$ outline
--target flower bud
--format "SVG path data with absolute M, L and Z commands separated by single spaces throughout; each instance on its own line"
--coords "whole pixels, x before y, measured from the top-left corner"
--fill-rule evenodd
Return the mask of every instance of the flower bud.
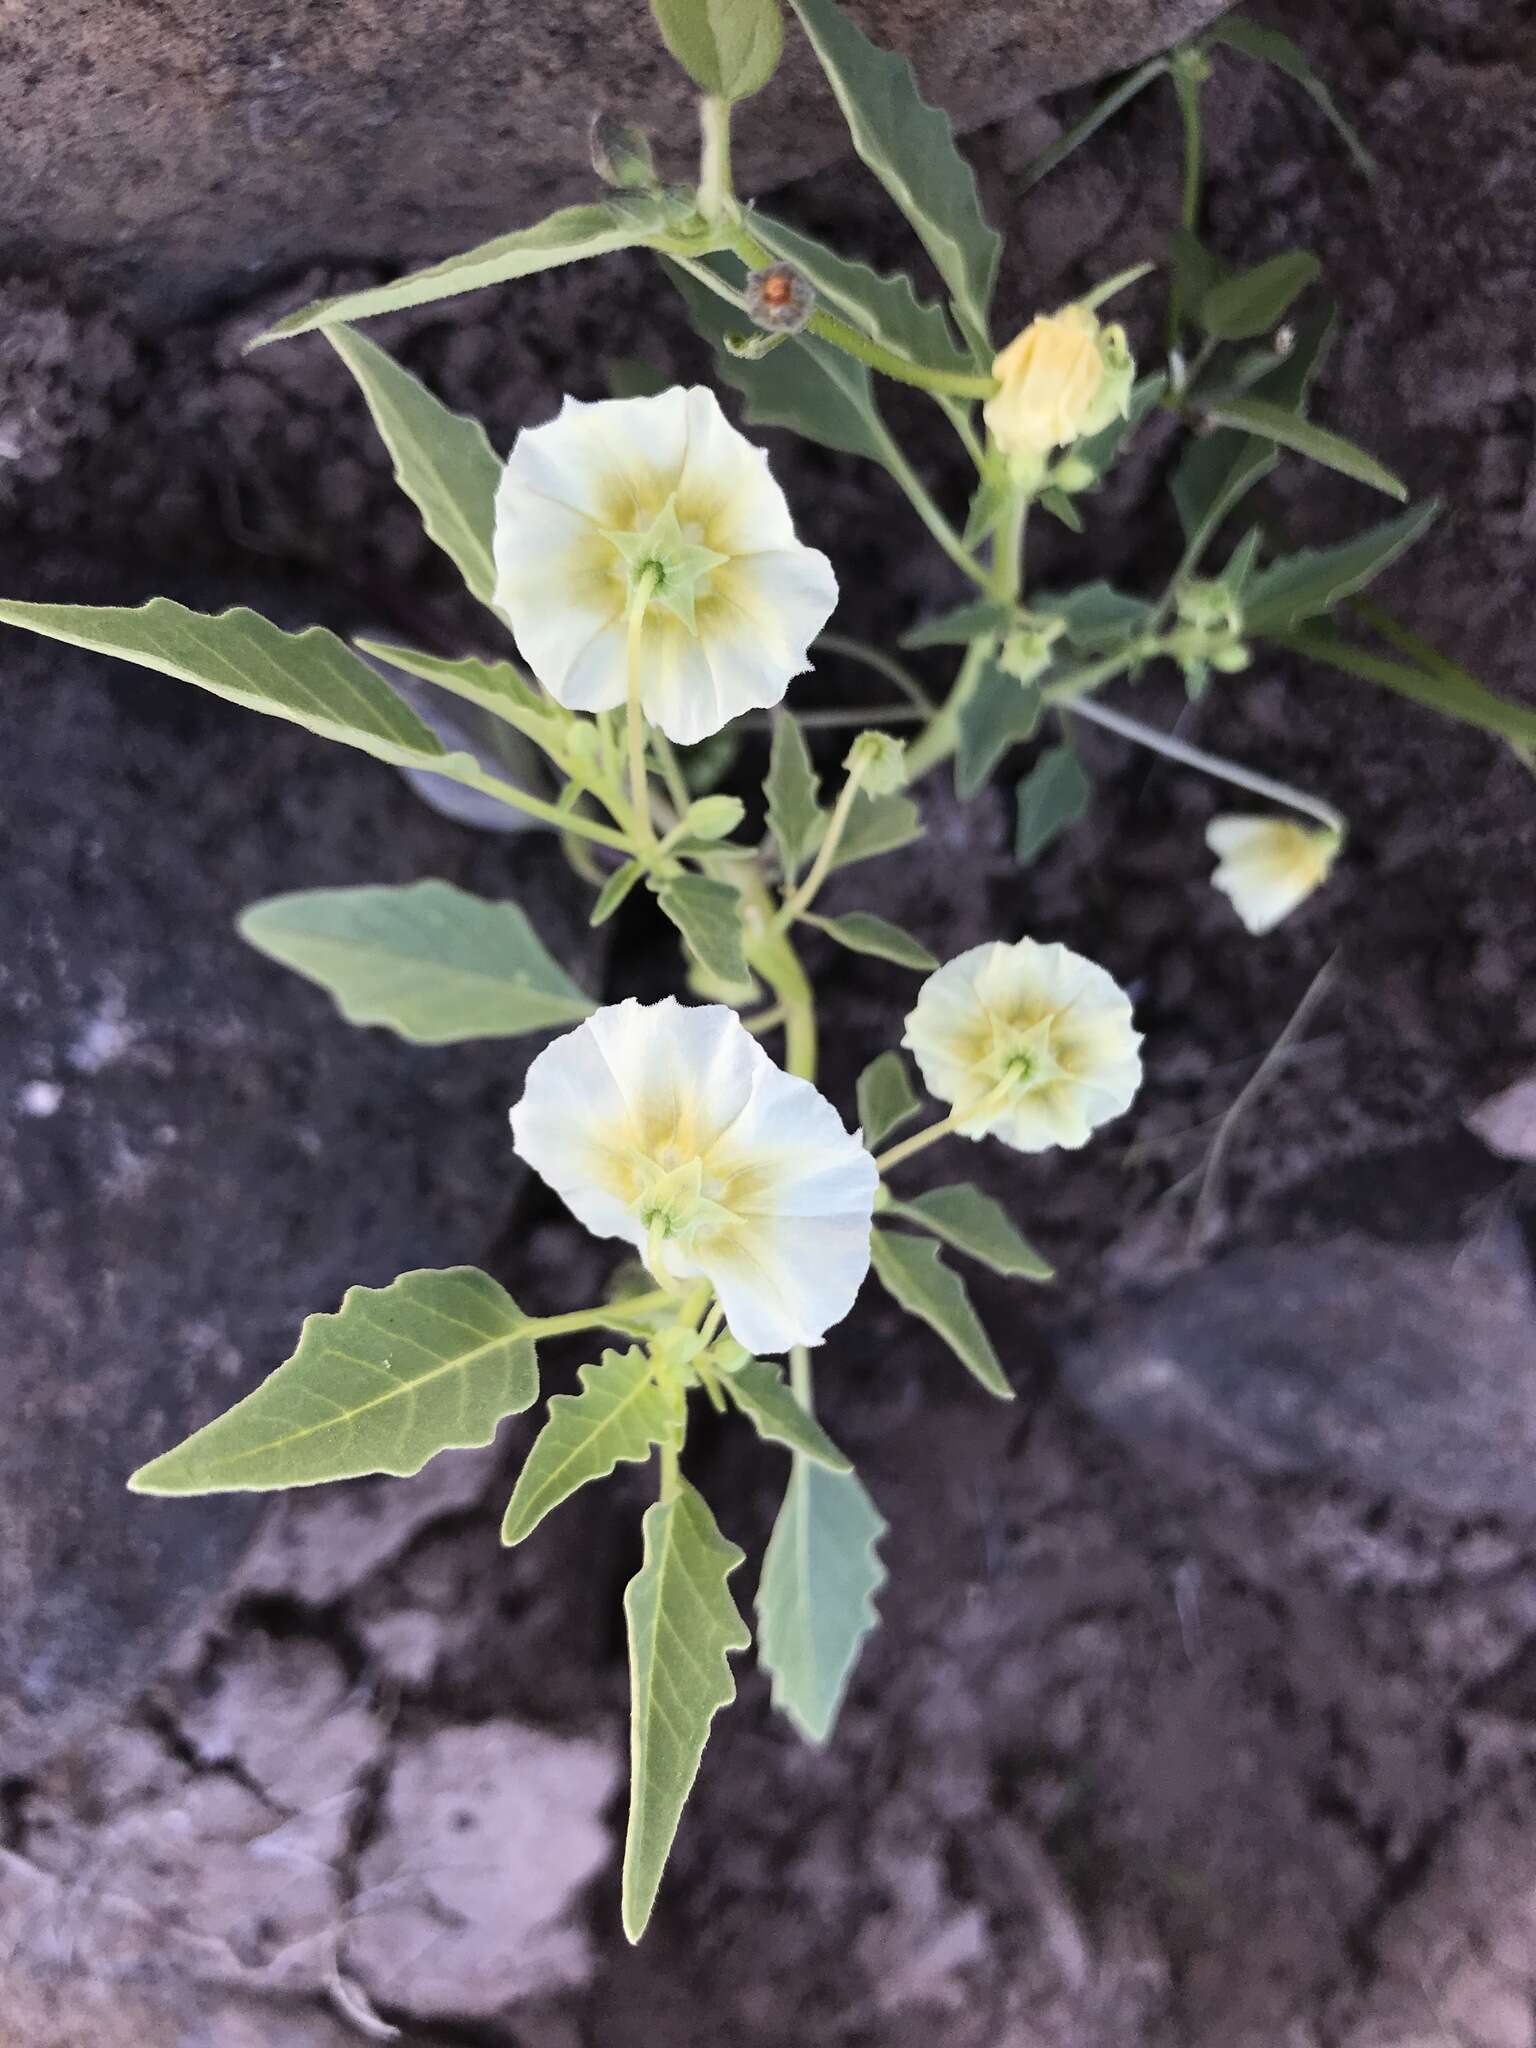
M 727 838 L 741 821 L 745 813 L 745 807 L 741 800 L 728 794 L 712 794 L 696 800 L 689 808 L 684 821 L 689 835 L 697 839 L 712 841 Z
M 1115 420 L 1127 417 L 1136 368 L 1123 326 L 1116 323 L 1102 329 L 1099 339 L 1102 379 L 1098 390 L 1084 417 L 1079 431 L 1084 436 L 1099 433 Z
M 749 273 L 745 283 L 745 303 L 748 314 L 755 326 L 775 334 L 792 334 L 801 331 L 809 322 L 815 309 L 815 292 L 808 280 L 792 264 L 781 262 Z
M 1075 493 L 1088 489 L 1097 481 L 1098 473 L 1092 464 L 1074 455 L 1059 462 L 1050 470 L 1048 481 L 1050 486 L 1068 493 Z
M 1271 930 L 1328 878 L 1342 845 L 1343 832 L 1335 827 L 1299 824 L 1291 820 L 1252 815 L 1230 814 L 1213 818 L 1206 831 L 1207 844 L 1219 859 L 1211 881 L 1227 897 L 1250 934 L 1261 935 Z
M 621 190 L 653 190 L 657 182 L 650 141 L 644 131 L 604 111 L 598 111 L 592 117 L 589 130 L 589 149 L 594 170 L 606 184 Z
M 903 788 L 907 781 L 904 742 L 881 731 L 870 729 L 859 734 L 845 758 L 844 767 L 850 774 L 859 773 L 861 787 L 872 796 L 893 794 Z
M 1065 629 L 1065 620 L 1059 616 L 1044 614 L 1029 614 L 1006 636 L 998 658 L 998 665 L 1022 684 L 1033 683 L 1050 665 L 1053 646 Z
M 1052 314 L 1040 314 L 996 356 L 991 368 L 1001 387 L 987 402 L 983 412 L 987 426 L 998 447 L 1009 457 L 1039 457 L 1076 439 L 1103 382 L 1104 370 L 1099 343 L 1099 324 L 1093 312 L 1073 303 Z

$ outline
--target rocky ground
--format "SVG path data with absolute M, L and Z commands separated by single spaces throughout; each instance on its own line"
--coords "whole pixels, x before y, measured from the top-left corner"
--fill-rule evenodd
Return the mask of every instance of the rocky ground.
M 0 2043 L 28 2048 L 326 2048 L 395 2031 L 424 2048 L 923 2042 L 936 2048 L 1532 2048 L 1536 2041 L 1536 1438 L 1531 1089 L 1536 1085 L 1536 784 L 1496 745 L 1358 684 L 1273 662 L 1210 695 L 1187 732 L 1326 792 L 1353 820 L 1350 856 L 1331 890 L 1269 940 L 1247 941 L 1206 883 L 1209 786 L 1092 735 L 1093 816 L 1025 875 L 1012 862 L 1001 795 L 964 810 L 933 789 L 930 846 L 840 885 L 948 949 L 1025 928 L 1100 957 L 1136 992 L 1149 1066 L 1138 1109 L 1079 1157 L 1033 1162 L 978 1151 L 975 1169 L 1061 1268 L 1052 1291 L 977 1286 L 1020 1397 L 1005 1414 L 874 1299 L 827 1350 L 823 1404 L 892 1526 L 883 1617 L 830 1748 L 799 1746 L 750 1672 L 712 1743 L 651 1936 L 631 1953 L 616 1926 L 625 1678 L 618 1592 L 633 1567 L 642 1478 L 576 1501 L 509 1557 L 494 1520 L 528 1429 L 427 1470 L 250 1510 L 129 1502 L 122 1473 L 281 1358 L 301 1314 L 413 1264 L 481 1260 L 537 1308 L 595 1287 L 603 1257 L 509 1160 L 502 1121 L 526 1052 L 422 1053 L 346 1026 L 232 935 L 242 904 L 288 886 L 438 873 L 489 892 L 509 883 L 593 989 L 658 989 L 665 967 L 643 922 L 594 944 L 542 839 L 489 840 L 431 814 L 391 773 L 167 684 L 6 641 L 6 865 L 0 1251 L 26 1429 L 1 1444 Z M 1212 238 L 1235 257 L 1302 242 L 1325 257 L 1347 324 L 1324 383 L 1326 415 L 1450 508 L 1388 599 L 1498 688 L 1531 702 L 1536 416 L 1528 336 L 1536 191 L 1536 30 L 1498 0 L 1339 9 L 1293 0 L 1279 12 L 1367 127 L 1383 177 L 1362 183 L 1305 101 L 1235 64 L 1212 93 Z M 243 359 L 247 335 L 329 274 L 164 335 L 21 276 L 5 285 L 0 367 L 8 591 L 123 601 L 161 588 L 458 645 L 467 621 L 390 483 L 347 380 L 318 338 Z M 628 356 L 694 376 L 703 360 L 647 270 L 620 261 L 377 330 L 499 443 Z M 1020 315 L 1153 250 L 1177 203 L 1172 109 L 1150 99 L 1024 203 L 1020 172 L 1078 95 L 974 137 L 990 207 L 1016 234 L 1005 311 Z M 885 638 L 958 593 L 897 502 L 853 462 L 776 449 L 804 531 L 838 560 L 850 629 Z M 1083 539 L 1045 542 L 1033 569 L 1154 586 L 1170 555 L 1157 442 L 1130 464 Z M 907 993 L 897 970 L 841 958 L 828 1003 L 826 1086 L 844 1104 Z M 720 1430 L 690 1456 L 728 1531 L 757 1553 L 783 1477 L 775 1456 Z M 785 208 L 887 260 L 902 249 L 852 174 L 792 188 Z M 1373 516 L 1366 494 L 1293 465 L 1272 502 L 1303 539 Z M 1301 1043 L 1211 1140 L 1309 990 Z M 1137 709 L 1173 720 L 1173 694 L 1154 683 Z

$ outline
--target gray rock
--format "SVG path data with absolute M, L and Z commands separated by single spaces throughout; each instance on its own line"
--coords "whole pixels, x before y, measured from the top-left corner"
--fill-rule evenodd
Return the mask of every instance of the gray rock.
M 1536 1287 L 1518 1228 L 1507 1219 L 1460 1248 L 1401 1248 L 1354 1235 L 1316 1246 L 1243 1251 L 1175 1282 L 1158 1299 L 1121 1316 L 1066 1357 L 1064 1369 L 1073 1394 L 1116 1433 L 1139 1448 L 1189 1446 L 1234 1457 L 1260 1473 L 1337 1472 L 1370 1489 L 1402 1494 L 1444 1511 L 1536 1518 Z
M 0 252 L 61 263 L 110 261 L 139 288 L 144 311 L 163 317 L 192 299 L 237 288 L 256 274 L 321 258 L 416 258 L 440 255 L 526 222 L 593 189 L 585 136 L 589 113 L 604 106 L 651 125 L 668 141 L 666 169 L 681 176 L 690 168 L 690 89 L 665 52 L 642 0 L 582 0 L 544 7 L 451 0 L 395 9 L 355 0 L 316 10 L 288 0 L 189 0 L 172 10 L 63 0 L 48 9 L 16 10 L 0 49 L 0 187 L 8 196 Z M 1129 63 L 1220 12 L 1220 0 L 1036 0 L 1026 11 L 1007 0 L 956 10 L 944 0 L 873 0 L 855 10 L 874 34 L 912 53 L 927 91 L 969 126 L 996 116 L 1034 95 Z M 792 29 L 781 77 L 740 115 L 743 190 L 773 185 L 846 152 L 846 142 L 802 39 Z
M 259 1504 L 247 1497 L 164 1503 L 128 1495 L 127 1474 L 238 1398 L 288 1354 L 306 1312 L 335 1308 L 349 1283 L 380 1285 L 412 1266 L 476 1261 L 503 1220 L 512 1169 L 504 1116 L 535 1040 L 428 1051 L 345 1025 L 320 992 L 243 947 L 232 924 L 245 903 L 301 885 L 445 876 L 486 893 L 516 893 L 560 956 L 581 975 L 592 956 L 557 848 L 541 835 L 496 842 L 432 816 L 390 769 L 184 688 L 7 633 L 0 654 L 9 847 L 0 917 L 0 1280 L 7 1333 L 5 1429 L 0 1432 L 0 1772 L 23 1770 L 133 1694 L 226 1581 L 249 1537 Z

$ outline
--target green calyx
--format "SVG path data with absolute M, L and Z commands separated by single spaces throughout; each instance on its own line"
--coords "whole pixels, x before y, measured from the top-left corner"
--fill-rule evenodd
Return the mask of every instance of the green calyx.
M 648 528 L 635 531 L 608 529 L 605 535 L 626 564 L 632 599 L 644 587 L 646 604 L 662 606 L 673 613 L 691 634 L 696 631 L 695 615 L 698 596 L 707 594 L 710 575 L 729 558 L 691 539 L 678 520 L 674 495 L 669 497 Z

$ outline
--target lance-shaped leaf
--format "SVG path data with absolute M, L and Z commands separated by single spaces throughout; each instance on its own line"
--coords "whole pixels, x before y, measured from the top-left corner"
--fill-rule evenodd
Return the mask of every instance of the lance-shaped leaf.
M 266 899 L 242 912 L 238 927 L 249 944 L 326 989 L 350 1023 L 383 1026 L 416 1043 L 439 1045 L 548 1029 L 580 1022 L 595 1005 L 550 955 L 515 902 L 483 900 L 438 879 L 400 886 L 378 885 L 301 891 Z
M 931 972 L 939 963 L 924 946 L 898 926 L 872 913 L 853 912 L 833 918 L 804 913 L 804 919 L 853 952 L 882 959 L 918 972 Z
M 796 11 L 838 100 L 858 155 L 884 186 L 924 244 L 948 290 L 970 343 L 988 356 L 988 313 L 1002 245 L 983 216 L 974 174 L 958 148 L 948 116 L 922 99 L 907 59 L 876 46 L 831 0 L 793 0 Z
M 1209 33 L 1207 41 L 1223 43 L 1247 56 L 1271 65 L 1300 85 L 1333 125 L 1360 169 L 1369 178 L 1375 177 L 1376 165 L 1351 123 L 1345 118 L 1327 86 L 1312 69 L 1301 49 L 1288 37 L 1273 28 L 1249 20 L 1235 12 L 1223 18 Z
M 778 847 L 785 878 L 793 882 L 824 830 L 825 815 L 818 801 L 819 784 L 801 728 L 791 714 L 782 710 L 775 716 L 771 743 L 769 771 L 763 786 L 767 802 L 767 822 Z
M 652 11 L 670 53 L 702 93 L 729 102 L 750 97 L 766 85 L 778 65 L 783 43 L 783 23 L 778 0 L 651 0 Z
M 630 860 L 609 875 L 603 885 L 589 915 L 589 926 L 599 927 L 613 916 L 644 876 L 646 870 L 638 860 Z
M 921 1101 L 913 1088 L 906 1065 L 899 1053 L 893 1050 L 881 1054 L 865 1068 L 859 1077 L 856 1089 L 859 1119 L 865 1144 L 871 1148 L 877 1146 L 919 1112 Z
M 1213 425 L 1254 433 L 1404 502 L 1408 497 L 1407 486 L 1365 450 L 1281 405 L 1261 397 L 1243 396 L 1221 400 L 1204 408 Z
M 1174 471 L 1170 486 L 1186 542 L 1179 575 L 1191 574 L 1223 522 L 1240 500 L 1278 465 L 1279 455 L 1271 442 L 1257 436 L 1225 431 L 1198 437 L 1190 443 Z
M 876 1229 L 871 1236 L 871 1258 L 876 1276 L 897 1304 L 932 1328 L 988 1391 L 1003 1400 L 1014 1396 L 993 1346 L 975 1310 L 963 1282 L 942 1261 L 938 1245 L 930 1240 Z
M 790 1389 L 777 1362 L 747 1358 L 724 1374 L 721 1382 L 734 1403 L 753 1424 L 761 1437 L 795 1451 L 834 1472 L 848 1472 L 852 1465 Z
M 930 1190 L 905 1202 L 890 1202 L 881 1214 L 916 1224 L 1004 1277 L 1044 1282 L 1053 1278 L 1053 1268 L 1024 1239 L 999 1203 L 969 1182 Z
M 339 1311 L 308 1316 L 294 1354 L 246 1398 L 183 1443 L 138 1470 L 127 1483 L 135 1493 L 176 1495 L 289 1488 L 377 1473 L 409 1477 L 441 1450 L 488 1445 L 501 1418 L 527 1409 L 537 1394 L 535 1350 L 527 1319 L 497 1282 L 472 1267 L 407 1272 L 384 1289 L 349 1288 Z
M 746 984 L 750 977 L 745 954 L 741 895 L 731 884 L 700 876 L 688 875 L 667 883 L 659 892 L 658 900 L 664 913 L 677 926 L 694 958 L 719 981 L 729 984 Z
M 1158 56 L 1127 74 L 1086 115 L 1066 130 L 1029 165 L 1019 189 L 1021 197 L 1083 144 L 1131 100 L 1169 68 L 1167 57 Z
M 722 1536 L 706 1503 L 690 1485 L 681 1481 L 672 1500 L 651 1505 L 643 1520 L 643 1563 L 625 1593 L 631 1680 L 631 1792 L 622 1881 L 622 1919 L 629 1941 L 638 1942 L 648 1921 L 669 1851 L 716 1712 L 736 1696 L 727 1654 L 747 1648 L 751 1639 L 726 1583 L 743 1558 L 742 1550 Z
M 600 1363 L 579 1368 L 580 1394 L 552 1396 L 546 1420 L 524 1463 L 502 1523 L 501 1540 L 506 1546 L 521 1542 L 545 1516 L 586 1483 L 609 1476 L 619 1462 L 644 1462 L 658 1443 L 677 1443 L 681 1420 L 676 1399 L 656 1383 L 645 1351 L 635 1348 L 625 1353 L 605 1352 Z
M 252 348 L 309 331 L 464 294 L 542 271 L 652 241 L 664 235 L 668 222 L 662 203 L 644 194 L 626 193 L 620 198 L 563 209 L 528 228 L 510 233 L 388 284 L 309 303 L 281 319 L 252 342 Z
M 195 612 L 162 597 L 136 609 L 0 602 L 0 621 L 79 647 L 120 658 L 197 685 L 244 707 L 286 719 L 397 766 L 443 765 L 447 752 L 425 723 L 364 662 L 331 633 L 317 626 L 289 634 L 256 613 L 237 608 L 214 616 Z
M 1092 786 L 1070 748 L 1063 746 L 1047 749 L 1018 787 L 1015 856 L 1022 865 L 1034 861 L 1061 832 L 1087 814 Z
M 1013 622 L 1018 608 L 1014 604 L 1001 600 L 981 599 L 966 603 L 911 628 L 901 636 L 900 645 L 915 650 L 944 645 L 968 645 L 979 637 L 1001 635 Z
M 921 815 L 915 802 L 906 796 L 896 795 L 871 796 L 862 789 L 855 796 L 831 863 L 833 871 L 897 849 L 920 837 L 922 832 Z
M 454 562 L 471 593 L 489 606 L 497 580 L 493 555 L 494 503 L 502 466 L 479 422 L 450 410 L 385 351 L 341 323 L 327 329 L 327 337 L 359 385 L 388 452 L 400 487 L 419 509 L 426 533 Z
M 1270 634 L 1274 643 L 1358 678 L 1373 682 L 1425 707 L 1505 739 L 1528 760 L 1536 758 L 1536 712 L 1496 695 L 1464 670 L 1429 649 L 1434 665 L 1395 660 L 1348 640 L 1331 622 L 1317 621 L 1304 627 Z
M 1296 297 L 1321 274 L 1321 263 L 1311 252 L 1292 249 L 1210 285 L 1198 302 L 1197 322 L 1213 339 L 1233 341 L 1265 334 L 1275 327 Z
M 1037 683 L 1025 684 L 993 662 L 986 663 L 961 707 L 958 724 L 955 775 L 956 795 L 966 803 L 985 785 L 998 763 L 1013 746 L 1034 736 L 1042 711 L 1042 697 Z
M 767 1547 L 756 1600 L 760 1665 L 770 1676 L 772 1700 L 807 1740 L 820 1745 L 829 1738 L 863 1641 L 879 1623 L 874 1598 L 888 1575 L 876 1552 L 887 1526 L 855 1472 L 835 1473 L 798 1457 Z
M 1417 541 L 1439 514 L 1439 501 L 1429 501 L 1344 543 L 1321 550 L 1307 549 L 1272 564 L 1247 584 L 1243 600 L 1244 631 L 1254 635 L 1285 628 L 1322 613 L 1367 584 Z
M 443 658 L 415 649 L 359 636 L 355 644 L 364 653 L 444 690 L 492 714 L 548 747 L 567 719 L 549 699 L 545 698 L 528 678 L 509 661 L 486 662 L 472 657 Z
M 958 344 L 942 307 L 920 302 L 905 274 L 885 275 L 833 251 L 811 237 L 754 209 L 749 220 L 752 233 L 774 257 L 792 264 L 810 281 L 819 299 L 888 346 L 916 363 L 944 369 L 967 370 L 971 359 Z

